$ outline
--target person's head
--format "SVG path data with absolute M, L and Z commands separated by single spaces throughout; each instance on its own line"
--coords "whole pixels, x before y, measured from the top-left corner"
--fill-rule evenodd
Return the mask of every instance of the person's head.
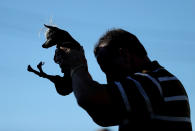
M 107 77 L 113 77 L 111 78 L 120 77 L 120 75 L 126 75 L 138 71 L 142 68 L 141 66 L 148 61 L 147 53 L 145 49 L 136 36 L 124 30 L 120 29 L 114 29 L 105 33 L 99 40 L 95 47 L 94 52 L 94 53 L 99 64 L 102 70 L 102 71 L 106 73 Z

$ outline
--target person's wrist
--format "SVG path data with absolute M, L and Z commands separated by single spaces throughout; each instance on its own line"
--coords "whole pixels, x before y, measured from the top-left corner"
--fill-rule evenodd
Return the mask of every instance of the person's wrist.
M 87 69 L 87 65 L 85 64 L 80 64 L 76 65 L 72 67 L 71 66 L 71 70 L 70 73 L 71 77 L 78 71 L 81 69 Z

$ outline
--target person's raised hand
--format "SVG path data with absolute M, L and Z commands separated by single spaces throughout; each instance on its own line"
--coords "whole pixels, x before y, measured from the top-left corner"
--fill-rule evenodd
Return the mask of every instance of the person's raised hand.
M 87 68 L 87 62 L 85 57 L 83 48 L 81 46 L 80 50 L 77 50 L 64 47 L 60 47 L 60 49 L 56 49 L 55 55 L 54 57 L 54 61 L 58 64 L 59 64 L 62 70 L 62 71 L 66 70 L 70 69 L 68 70 L 74 71 L 76 67 L 77 68 L 82 66 L 86 66 Z

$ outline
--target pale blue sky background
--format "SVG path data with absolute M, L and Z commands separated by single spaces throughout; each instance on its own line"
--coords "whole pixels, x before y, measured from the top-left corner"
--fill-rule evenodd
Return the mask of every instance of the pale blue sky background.
M 164 66 L 181 80 L 185 87 L 189 96 L 191 105 L 192 120 L 193 124 L 195 120 L 195 104 L 194 100 L 195 88 L 194 78 L 195 70 L 195 0 L 95 0 L 58 0 L 54 1 L 50 0 L 0 0 L 0 41 L 1 39 L 0 53 L 0 131 L 95 131 L 101 127 L 97 126 L 82 108 L 78 106 L 73 95 L 64 97 L 57 94 L 52 83 L 47 80 L 38 77 L 33 74 L 26 71 L 27 64 L 31 64 L 34 68 L 40 61 L 45 61 L 44 70 L 51 74 L 61 74 L 58 66 L 53 62 L 53 58 L 55 47 L 46 50 L 40 47 L 45 40 L 43 30 L 39 38 L 39 33 L 44 24 L 49 24 L 49 19 L 52 17 L 54 24 L 70 32 L 74 38 L 78 40 L 84 47 L 89 66 L 89 70 L 94 79 L 101 83 L 105 83 L 105 77 L 98 66 L 93 53 L 93 48 L 99 37 L 107 30 L 114 27 L 118 28 L 122 28 L 129 31 L 137 36 L 146 48 L 152 60 L 158 60 L 160 64 Z M 111 131 L 117 131 L 117 127 L 113 127 Z

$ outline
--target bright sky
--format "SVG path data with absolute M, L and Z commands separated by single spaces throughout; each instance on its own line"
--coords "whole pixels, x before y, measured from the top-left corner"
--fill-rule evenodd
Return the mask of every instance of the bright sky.
M 83 109 L 78 106 L 73 94 L 64 97 L 57 94 L 52 83 L 47 80 L 38 77 L 33 74 L 26 71 L 27 65 L 30 64 L 34 67 L 41 61 L 45 61 L 44 71 L 54 75 L 58 74 L 62 75 L 58 66 L 54 63 L 53 58 L 55 47 L 48 49 L 43 49 L 41 46 L 45 39 L 43 31 L 40 31 L 44 24 L 49 24 L 51 17 L 54 24 L 67 31 L 84 46 L 85 51 L 89 66 L 89 70 L 94 79 L 101 83 L 105 83 L 105 77 L 98 66 L 93 53 L 93 48 L 99 37 L 107 30 L 113 28 L 122 28 L 136 35 L 146 48 L 151 59 L 156 60 L 179 78 L 185 87 L 189 96 L 191 107 L 192 121 L 194 124 L 195 118 L 195 102 L 193 101 L 195 92 L 194 73 L 195 75 L 195 12 L 195 0 L 99 0 L 95 1 L 91 0 L 84 0 L 80 1 L 74 0 L 56 0 L 55 2 L 51 0 L 14 0 L 0 0 L 0 37 L 1 41 L 0 54 L 0 118 L 0 131 L 92 131 L 102 128 L 97 126 Z M 112 131 L 117 131 L 117 127 L 111 127 Z

